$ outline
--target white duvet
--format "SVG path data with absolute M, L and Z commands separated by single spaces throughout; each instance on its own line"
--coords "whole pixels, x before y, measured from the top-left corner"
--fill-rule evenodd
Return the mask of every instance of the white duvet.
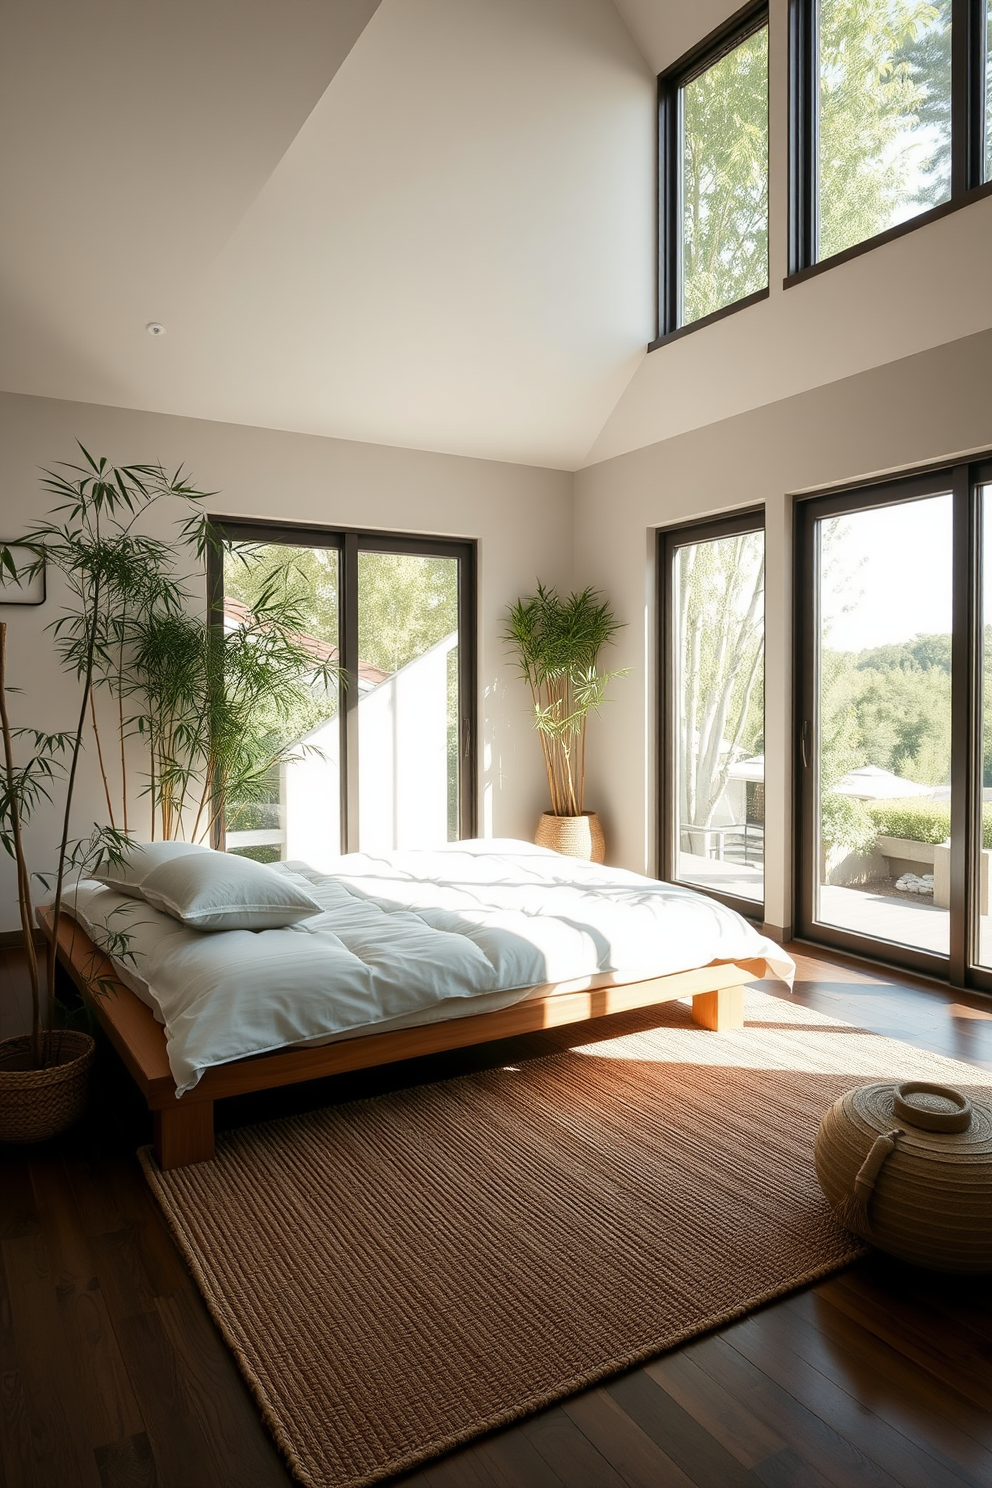
M 477 840 L 431 851 L 344 855 L 324 874 L 298 862 L 274 865 L 316 898 L 324 912 L 285 929 L 194 931 L 146 904 L 90 881 L 79 884 L 68 906 L 100 946 L 112 949 L 121 978 L 152 1007 L 164 1027 L 177 1096 L 194 1087 L 205 1069 L 259 1052 L 492 1010 L 521 1000 L 543 984 L 623 982 L 681 971 L 716 960 L 764 957 L 776 973 L 788 981 L 795 970 L 791 959 L 735 912 L 702 895 L 630 872 L 588 864 L 514 840 Z M 122 931 L 128 938 L 127 953 L 110 939 Z

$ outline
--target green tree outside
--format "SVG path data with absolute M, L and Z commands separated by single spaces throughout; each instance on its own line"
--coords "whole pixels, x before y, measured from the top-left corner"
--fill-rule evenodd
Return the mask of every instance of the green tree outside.
M 950 76 L 951 0 L 821 0 L 818 6 L 820 74 L 818 96 L 819 259 L 874 236 L 900 220 L 948 198 L 950 189 Z M 686 324 L 763 288 L 768 281 L 768 31 L 763 26 L 681 88 L 681 323 Z

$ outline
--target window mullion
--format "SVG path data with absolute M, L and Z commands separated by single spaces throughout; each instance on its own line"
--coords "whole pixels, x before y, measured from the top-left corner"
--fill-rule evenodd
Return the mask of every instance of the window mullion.
M 815 0 L 792 0 L 790 11 L 790 88 L 789 110 L 790 140 L 790 236 L 789 273 L 794 275 L 815 262 L 816 171 L 815 164 L 816 112 L 813 85 L 815 50 Z
M 981 737 L 980 541 L 978 497 L 967 465 L 959 465 L 953 471 L 953 626 L 952 635 L 950 916 L 949 977 L 953 986 L 964 987 L 976 952 L 977 899 L 981 821 L 982 746 Z
M 975 176 L 974 121 L 975 90 L 973 73 L 975 29 L 974 17 L 979 7 L 970 0 L 952 0 L 952 85 L 951 108 L 951 198 L 959 197 L 978 181 Z
M 654 349 L 660 342 L 767 297 L 768 127 L 768 5 L 752 4 L 737 13 L 658 79 L 659 168 L 658 233 L 659 259 L 657 337 L 648 349 Z M 685 207 L 686 137 L 693 140 L 693 159 L 737 157 L 741 140 L 752 140 L 753 131 L 737 128 L 735 149 L 731 150 L 726 119 L 722 118 L 719 100 L 736 87 L 734 106 L 746 123 L 750 113 L 760 117 L 765 146 L 763 179 L 753 172 L 725 190 L 722 201 L 749 202 L 755 189 L 765 188 L 764 280 L 747 255 L 758 239 L 735 243 L 735 237 L 754 231 L 745 218 L 726 224 L 714 206 L 720 171 L 706 171 L 700 165 L 696 182 L 704 199 L 694 220 L 693 253 L 698 253 L 702 238 L 707 254 L 704 272 L 687 272 Z M 689 92 L 694 99 L 689 124 L 686 101 Z M 713 81 L 713 69 L 722 69 L 718 87 Z M 706 243 L 707 227 L 718 241 Z M 763 89 L 755 81 L 764 68 Z
M 341 630 L 341 657 L 345 675 L 342 701 L 340 742 L 342 766 L 340 774 L 341 798 L 342 850 L 346 852 L 358 852 L 359 842 L 359 656 L 358 559 L 359 541 L 357 533 L 349 532 L 344 535 L 342 559 L 340 618 Z

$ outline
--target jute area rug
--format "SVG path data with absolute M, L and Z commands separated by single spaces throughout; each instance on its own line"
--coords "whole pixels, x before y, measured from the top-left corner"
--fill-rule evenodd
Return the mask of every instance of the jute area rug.
M 146 1151 L 144 1168 L 202 1291 L 295 1474 L 313 1488 L 356 1488 L 403 1470 L 740 1315 L 853 1261 L 864 1247 L 835 1223 L 815 1181 L 811 1151 L 820 1117 L 835 1097 L 858 1082 L 914 1077 L 988 1088 L 992 1074 L 859 1031 L 782 1000 L 751 992 L 744 1030 L 720 1035 L 697 1028 L 681 1003 L 663 1008 L 664 1026 L 596 1040 L 566 1052 L 231 1133 L 220 1139 L 216 1161 L 162 1174 Z M 642 1014 L 610 1026 L 631 1028 Z

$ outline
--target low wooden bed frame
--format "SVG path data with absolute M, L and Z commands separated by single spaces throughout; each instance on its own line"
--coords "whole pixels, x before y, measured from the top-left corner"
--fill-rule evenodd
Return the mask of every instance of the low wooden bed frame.
M 56 951 L 59 960 L 90 1006 L 142 1092 L 153 1117 L 154 1149 L 161 1168 L 169 1169 L 211 1159 L 214 1154 L 214 1100 L 561 1026 L 692 996 L 692 1016 L 699 1025 L 718 1032 L 743 1026 L 743 986 L 768 974 L 764 959 L 714 963 L 685 972 L 579 992 L 563 992 L 519 1002 L 500 1010 L 406 1029 L 355 1037 L 315 1047 L 297 1047 L 253 1056 L 206 1069 L 198 1084 L 179 1099 L 168 1061 L 164 1031 L 147 1006 L 117 979 L 112 964 L 73 918 L 62 917 Z M 49 913 L 42 909 L 38 920 L 51 943 L 53 930 Z M 99 995 L 91 989 L 97 980 L 102 984 Z

